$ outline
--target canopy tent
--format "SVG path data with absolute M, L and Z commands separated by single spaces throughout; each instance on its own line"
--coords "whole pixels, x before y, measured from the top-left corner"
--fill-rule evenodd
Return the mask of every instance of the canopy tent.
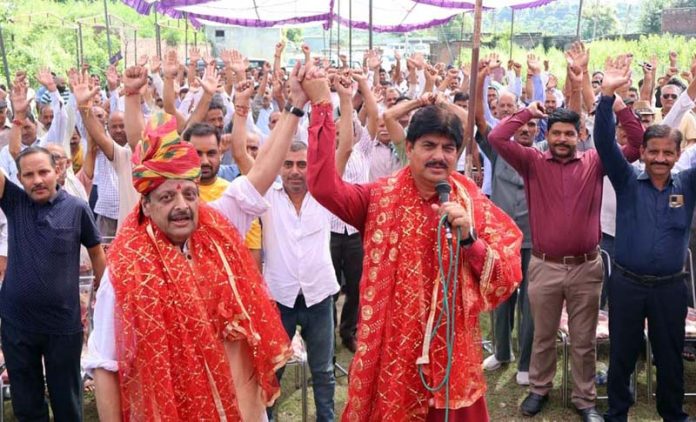
M 328 29 L 333 21 L 352 28 L 370 30 L 377 32 L 407 32 L 444 24 L 463 11 L 474 11 L 475 0 L 352 0 L 352 15 L 348 10 L 348 1 L 340 2 L 333 0 L 234 0 L 163 0 L 155 2 L 151 0 L 121 0 L 143 15 L 149 13 L 154 2 L 156 12 L 179 18 L 185 16 L 196 26 L 204 24 L 215 25 L 232 25 L 254 27 L 292 26 L 310 24 L 321 24 Z M 483 4 L 484 8 L 497 8 L 512 7 L 516 9 L 541 6 L 554 0 L 485 0 Z

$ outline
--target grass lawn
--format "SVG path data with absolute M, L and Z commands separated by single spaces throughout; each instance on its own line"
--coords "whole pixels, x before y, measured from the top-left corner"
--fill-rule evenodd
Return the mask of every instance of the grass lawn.
M 489 412 L 492 421 L 507 421 L 532 420 L 521 416 L 518 410 L 519 405 L 526 395 L 527 389 L 515 383 L 516 365 L 504 365 L 500 370 L 487 374 L 488 391 L 487 398 Z M 296 369 L 292 367 L 285 371 L 282 384 L 282 394 L 277 403 L 277 422 L 293 422 L 302 420 L 301 389 L 296 386 Z M 558 362 L 558 369 L 554 383 L 555 387 L 551 394 L 551 399 L 547 404 L 543 412 L 533 420 L 538 421 L 576 421 L 580 419 L 572 409 L 564 408 L 561 402 L 561 356 L 559 347 Z M 639 365 L 638 390 L 638 399 L 630 414 L 630 419 L 634 421 L 656 421 L 660 420 L 655 408 L 654 400 L 648 402 L 644 363 L 643 359 Z M 347 397 L 347 378 L 338 372 L 335 399 L 335 406 L 337 417 L 342 413 Z M 685 385 L 686 391 L 696 392 L 696 363 L 685 362 Z M 85 421 L 98 421 L 94 395 L 86 392 L 84 404 Z M 340 345 L 336 349 L 337 363 L 345 368 L 349 366 L 352 354 Z M 692 416 L 696 414 L 696 397 L 685 397 L 685 411 Z M 315 420 L 314 404 L 311 387 L 308 390 L 308 421 Z M 6 400 L 4 414 L 6 422 L 16 420 L 12 414 L 10 402 Z M 599 360 L 607 363 L 608 346 L 601 345 L 599 349 Z M 489 320 L 486 315 L 482 320 L 482 332 L 488 333 Z M 600 411 L 606 410 L 607 404 L 606 400 L 598 400 L 598 407 Z M 598 395 L 605 395 L 606 391 L 604 387 L 598 387 Z M 342 299 L 338 302 L 340 307 Z

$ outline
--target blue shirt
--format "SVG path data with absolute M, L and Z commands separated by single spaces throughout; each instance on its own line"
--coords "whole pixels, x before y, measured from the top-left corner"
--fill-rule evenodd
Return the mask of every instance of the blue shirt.
M 696 194 L 696 169 L 690 169 L 672 176 L 664 188 L 660 191 L 653 185 L 647 173 L 638 171 L 626 161 L 615 139 L 615 127 L 612 109 L 614 98 L 602 96 L 597 107 L 594 131 L 595 145 L 605 170 L 616 192 L 617 203 L 615 249 L 615 262 L 634 273 L 645 275 L 665 276 L 681 272 L 686 258 L 690 226 L 694 209 Z
M 82 332 L 79 286 L 80 244 L 89 248 L 99 245 L 101 241 L 92 213 L 87 203 L 59 189 L 55 198 L 44 204 L 37 204 L 18 186 L 6 179 L 4 192 L 0 201 L 0 206 L 7 217 L 9 229 L 9 249 L 7 271 L 0 293 L 0 317 L 3 323 L 7 322 L 21 329 L 35 333 L 64 335 Z
M 238 166 L 235 164 L 222 164 L 219 168 L 217 175 L 222 178 L 230 182 L 234 180 L 237 177 L 241 175 Z

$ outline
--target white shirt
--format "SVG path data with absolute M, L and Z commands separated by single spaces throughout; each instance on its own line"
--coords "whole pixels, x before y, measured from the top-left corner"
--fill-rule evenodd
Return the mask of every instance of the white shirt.
M 338 285 L 330 253 L 330 212 L 323 207 L 308 193 L 304 197 L 299 214 L 280 183 L 274 183 L 265 196 L 271 207 L 261 218 L 263 234 L 263 247 L 265 254 L 265 263 L 264 276 L 273 299 L 284 306 L 293 308 L 298 295 L 303 293 L 307 307 L 309 307 L 340 291 Z
M 88 340 L 88 353 L 82 360 L 83 367 L 89 371 L 99 368 L 114 372 L 118 371 L 118 366 L 115 343 L 114 318 L 115 296 L 108 270 L 103 275 L 96 297 L 96 301 L 93 318 L 94 322 L 94 328 Z M 230 183 L 223 196 L 209 205 L 221 212 L 239 232 L 243 239 L 255 217 L 267 210 L 268 204 L 248 180 L 245 176 L 240 176 Z
M 661 123 L 675 129 L 679 129 L 685 115 L 696 106 L 693 99 L 688 96 L 688 91 L 683 91 L 680 95 L 674 105 L 663 119 Z

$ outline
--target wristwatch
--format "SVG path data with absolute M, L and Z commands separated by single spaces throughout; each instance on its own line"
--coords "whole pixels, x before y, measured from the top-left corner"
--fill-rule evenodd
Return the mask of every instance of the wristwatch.
M 298 117 L 303 117 L 306 113 L 301 109 L 295 107 L 290 103 L 289 102 L 285 104 L 284 110 L 293 114 Z
M 467 238 L 460 241 L 460 246 L 467 248 L 471 246 L 478 238 L 475 230 L 472 226 L 468 232 L 468 236 Z

